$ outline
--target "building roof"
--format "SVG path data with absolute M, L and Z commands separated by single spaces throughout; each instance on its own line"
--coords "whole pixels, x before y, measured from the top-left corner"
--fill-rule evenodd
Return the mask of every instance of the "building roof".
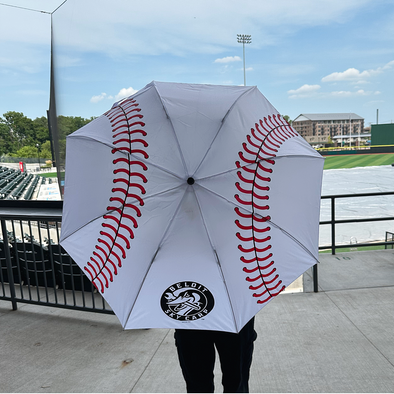
M 293 122 L 298 121 L 309 121 L 307 120 L 314 121 L 335 120 L 349 120 L 350 117 L 353 120 L 363 120 L 363 118 L 358 115 L 354 113 L 320 113 L 315 114 L 301 114 L 293 120 Z

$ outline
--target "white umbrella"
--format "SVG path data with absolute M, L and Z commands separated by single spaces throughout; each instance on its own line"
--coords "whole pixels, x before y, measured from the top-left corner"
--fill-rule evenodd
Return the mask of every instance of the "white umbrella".
M 152 82 L 135 94 L 117 103 L 107 112 L 67 138 L 66 173 L 61 244 L 86 273 L 117 315 L 124 328 L 166 328 L 205 329 L 238 332 L 265 305 L 306 270 L 317 262 L 320 201 L 323 159 L 283 118 L 256 87 L 220 86 Z

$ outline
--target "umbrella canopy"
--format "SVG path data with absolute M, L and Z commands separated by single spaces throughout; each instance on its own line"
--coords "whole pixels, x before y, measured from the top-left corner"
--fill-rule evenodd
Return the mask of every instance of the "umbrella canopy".
M 291 127 L 256 87 L 220 86 L 152 82 L 132 96 L 117 103 L 106 113 L 67 137 L 66 172 L 61 244 L 84 271 L 115 312 L 124 328 L 168 328 L 205 329 L 238 332 L 264 306 L 317 261 L 321 183 L 324 159 Z

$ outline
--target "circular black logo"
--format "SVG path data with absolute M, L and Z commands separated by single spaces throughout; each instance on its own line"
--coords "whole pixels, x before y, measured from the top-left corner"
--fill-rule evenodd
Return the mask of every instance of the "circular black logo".
M 204 286 L 196 282 L 185 281 L 176 283 L 166 289 L 161 297 L 161 307 L 164 313 L 174 320 L 187 321 L 197 320 L 206 316 L 214 308 L 214 299 L 212 293 Z

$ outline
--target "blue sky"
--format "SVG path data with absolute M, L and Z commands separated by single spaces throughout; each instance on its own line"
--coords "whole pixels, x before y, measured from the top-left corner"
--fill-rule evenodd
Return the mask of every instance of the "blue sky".
M 233 0 L 166 0 L 143 0 L 68 0 L 56 10 L 65 0 L 0 0 L 0 116 L 8 111 L 19 111 L 32 118 L 45 116 L 49 100 L 50 32 L 52 19 L 55 52 L 58 114 L 88 117 L 101 115 L 117 100 L 140 89 L 153 80 L 178 82 L 235 85 L 243 85 L 242 45 L 237 42 L 237 34 L 251 34 L 253 43 L 246 45 L 246 84 L 257 86 L 279 112 L 293 119 L 302 113 L 353 112 L 365 118 L 365 126 L 376 122 L 376 114 L 379 109 L 379 123 L 394 122 L 394 0 L 245 0 L 241 2 Z

